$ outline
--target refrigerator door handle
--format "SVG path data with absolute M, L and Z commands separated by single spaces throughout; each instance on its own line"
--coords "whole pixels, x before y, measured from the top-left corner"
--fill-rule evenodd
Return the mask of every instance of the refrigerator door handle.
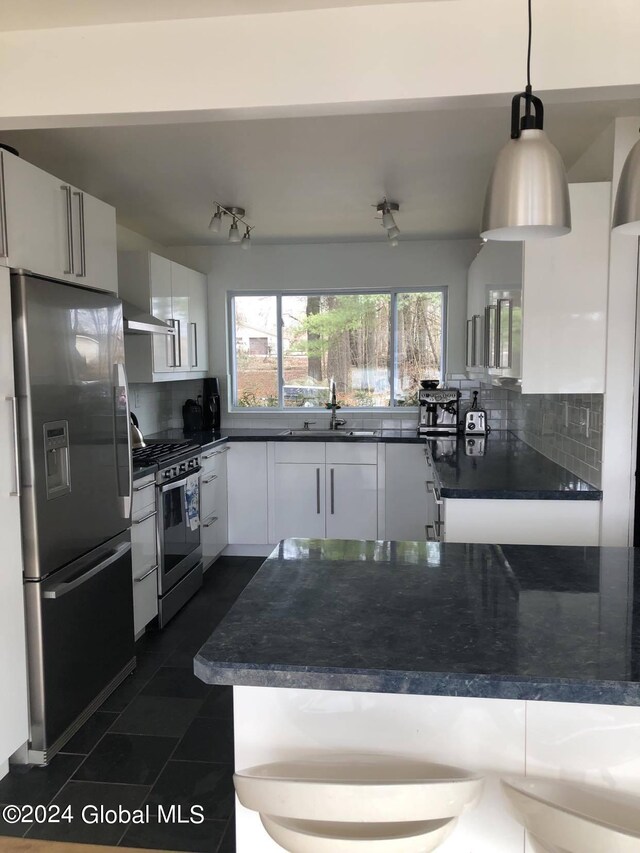
M 13 439 L 14 443 L 14 456 L 15 476 L 16 486 L 15 490 L 9 493 L 11 497 L 21 497 L 20 457 L 19 452 L 19 439 L 18 416 L 18 401 L 16 396 L 9 396 L 4 399 L 11 402 L 12 406 Z
M 106 569 L 115 562 L 121 559 L 131 548 L 131 542 L 124 542 L 118 546 L 109 557 L 90 568 L 79 576 L 74 577 L 69 581 L 59 583 L 44 591 L 42 596 L 46 599 L 58 599 L 92 579 Z
M 130 518 L 132 509 L 133 485 L 132 452 L 131 432 L 129 427 L 130 421 L 129 392 L 126 371 L 123 363 L 115 363 L 116 375 L 116 386 L 114 390 L 114 448 L 116 460 L 118 498 L 119 497 L 121 504 L 122 518 Z M 126 417 L 127 455 L 127 492 L 123 495 L 120 489 L 118 446 L 118 434 L 116 426 L 118 415 L 118 401 L 115 396 L 121 388 L 124 393 L 124 398 Z

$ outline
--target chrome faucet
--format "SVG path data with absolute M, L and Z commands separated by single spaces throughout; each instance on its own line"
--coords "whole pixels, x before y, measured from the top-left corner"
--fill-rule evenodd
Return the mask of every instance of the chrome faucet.
M 344 426 L 346 423 L 346 419 L 336 418 L 336 411 L 341 408 L 337 403 L 336 392 L 336 385 L 335 380 L 331 380 L 331 402 L 328 408 L 331 408 L 332 413 L 329 428 L 331 430 L 337 430 L 339 426 Z

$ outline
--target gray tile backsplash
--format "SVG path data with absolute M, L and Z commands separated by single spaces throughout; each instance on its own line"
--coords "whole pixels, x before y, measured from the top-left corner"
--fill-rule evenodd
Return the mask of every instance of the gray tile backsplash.
M 493 429 L 508 429 L 542 454 L 561 465 L 596 487 L 601 487 L 601 462 L 604 396 L 600 394 L 557 394 L 523 395 L 519 388 L 511 388 L 481 385 L 469 380 L 448 381 L 451 386 L 461 388 L 461 413 L 470 405 L 473 390 L 478 390 L 480 405 L 487 410 L 489 426 Z
M 178 428 L 182 426 L 182 407 L 186 399 L 195 398 L 202 393 L 202 380 L 188 380 L 186 381 L 166 382 L 150 384 L 136 383 L 130 383 L 130 407 L 137 417 L 143 434 L 148 435 L 165 429 Z
M 519 389 L 480 384 L 475 380 L 451 377 L 446 384 L 461 389 L 461 415 L 470 406 L 473 390 L 478 390 L 480 406 L 487 410 L 489 424 L 492 429 L 510 430 L 541 453 L 597 487 L 601 487 L 601 461 L 604 395 L 523 395 Z M 182 405 L 187 398 L 196 398 L 202 391 L 202 380 L 131 385 L 131 407 L 138 417 L 144 435 L 182 426 Z M 295 409 L 289 412 L 246 412 L 223 413 L 223 427 L 301 428 L 305 420 L 315 421 L 317 426 L 328 426 L 330 413 Z M 394 411 L 369 411 L 341 413 L 347 421 L 347 427 L 367 429 L 394 428 L 414 429 L 417 424 L 417 412 L 399 409 Z

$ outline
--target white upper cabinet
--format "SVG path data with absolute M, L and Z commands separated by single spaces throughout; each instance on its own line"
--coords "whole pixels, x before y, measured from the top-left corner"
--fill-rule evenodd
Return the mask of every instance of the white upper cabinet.
M 7 151 L 0 151 L 1 172 L 0 177 L 1 201 L 0 256 L 4 265 L 115 293 L 118 289 L 115 208 L 58 179 Z
M 522 393 L 603 393 L 605 388 L 606 333 L 610 224 L 611 183 L 570 184 L 572 219 L 572 232 L 562 238 L 526 242 L 524 248 Z
M 78 232 L 80 243 L 80 266 L 75 273 L 78 283 L 99 289 L 108 290 L 114 293 L 118 293 L 116 228 L 116 212 L 114 207 L 84 192 L 73 190 L 73 196 L 78 208 L 78 215 L 82 224 Z
M 466 358 L 468 377 L 488 381 L 498 381 L 502 375 L 502 369 L 497 364 L 499 351 L 505 363 L 509 360 L 508 349 L 508 328 L 505 324 L 508 319 L 506 302 L 502 306 L 502 350 L 497 339 L 499 332 L 498 299 L 512 299 L 512 308 L 517 303 L 517 312 L 521 310 L 519 292 L 522 285 L 522 244 L 517 242 L 488 242 L 482 246 L 478 254 L 470 266 L 467 279 Z M 512 368 L 506 368 L 508 375 L 513 376 Z M 511 316 L 512 324 L 514 319 L 513 310 Z
M 208 370 L 208 338 L 206 277 L 195 271 L 153 253 L 141 251 L 118 252 L 119 293 L 123 298 L 173 327 L 175 334 L 147 334 L 125 335 L 126 362 L 130 382 L 152 382 L 205 377 Z
M 572 232 L 566 236 L 518 243 L 490 242 L 483 246 L 469 268 L 466 328 L 467 338 L 467 372 L 469 376 L 497 383 L 521 380 L 522 393 L 603 393 L 605 388 L 606 324 L 610 229 L 611 184 L 605 183 L 570 184 L 569 188 L 572 214 Z M 481 335 L 482 347 L 477 345 Z
M 196 271 L 188 270 L 189 318 L 189 357 L 190 369 L 200 371 L 208 371 L 209 364 L 208 347 L 208 295 L 207 291 L 208 287 L 206 276 Z

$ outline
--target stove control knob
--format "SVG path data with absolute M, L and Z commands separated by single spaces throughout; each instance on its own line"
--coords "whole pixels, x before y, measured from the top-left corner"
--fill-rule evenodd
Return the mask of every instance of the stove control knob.
M 179 465 L 179 470 L 181 473 L 186 471 L 186 465 L 187 464 L 183 463 Z
M 171 472 L 170 470 L 166 470 L 163 474 L 164 479 L 169 479 L 171 476 Z

